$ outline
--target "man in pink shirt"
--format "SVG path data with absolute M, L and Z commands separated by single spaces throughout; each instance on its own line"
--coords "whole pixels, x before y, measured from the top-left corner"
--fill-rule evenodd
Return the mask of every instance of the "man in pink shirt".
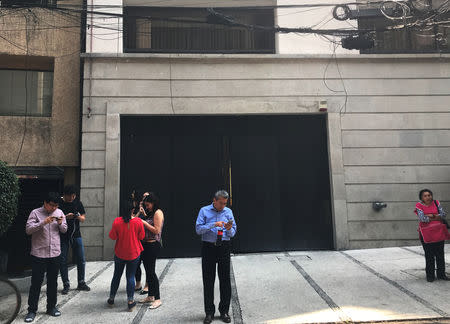
M 63 212 L 58 207 L 60 199 L 56 193 L 49 193 L 45 199 L 42 207 L 35 209 L 31 212 L 26 225 L 26 233 L 32 236 L 31 245 L 32 273 L 31 284 L 28 301 L 28 313 L 24 322 L 32 322 L 36 315 L 41 288 L 43 281 L 45 272 L 47 272 L 47 315 L 56 316 L 62 315 L 56 307 L 57 299 L 57 279 L 59 267 L 59 257 L 61 252 L 60 245 L 60 232 L 64 234 L 67 230 L 67 223 Z

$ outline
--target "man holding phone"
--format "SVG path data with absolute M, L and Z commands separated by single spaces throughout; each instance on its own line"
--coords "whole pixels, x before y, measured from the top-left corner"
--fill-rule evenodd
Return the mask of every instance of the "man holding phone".
M 213 203 L 200 209 L 196 223 L 196 233 L 202 237 L 202 270 L 204 297 L 204 307 L 206 315 L 203 323 L 207 324 L 211 323 L 214 317 L 215 310 L 214 299 L 214 285 L 216 273 L 216 263 L 218 264 L 217 268 L 220 285 L 220 300 L 219 307 L 220 319 L 226 323 L 230 323 L 231 319 L 229 315 L 229 311 L 231 299 L 230 260 L 231 245 L 230 240 L 236 233 L 236 225 L 233 214 L 230 208 L 226 207 L 228 201 L 229 195 L 225 190 L 220 190 L 214 195 Z
M 42 207 L 33 210 L 30 214 L 26 224 L 26 233 L 32 236 L 31 243 L 31 251 L 32 271 L 31 286 L 29 291 L 28 306 L 28 313 L 24 322 L 32 322 L 36 315 L 41 288 L 45 273 L 47 273 L 47 314 L 54 316 L 62 315 L 56 307 L 57 301 L 57 279 L 59 266 L 60 248 L 60 237 L 59 233 L 65 233 L 67 230 L 67 225 L 65 217 L 62 211 L 58 209 L 59 199 L 57 193 L 49 193 L 45 199 Z
M 77 188 L 73 185 L 65 185 L 63 192 L 63 198 L 60 204 L 60 208 L 64 213 L 66 217 L 68 225 L 67 233 L 61 234 L 61 251 L 60 268 L 61 278 L 63 282 L 63 287 L 62 294 L 68 294 L 70 287 L 70 283 L 68 273 L 68 259 L 67 261 L 69 246 L 72 247 L 73 256 L 76 260 L 77 266 L 77 277 L 78 283 L 77 290 L 90 291 L 90 287 L 85 283 L 85 267 L 86 263 L 85 258 L 84 247 L 81 235 L 80 224 L 85 221 L 86 213 L 83 205 L 79 199 L 77 199 Z

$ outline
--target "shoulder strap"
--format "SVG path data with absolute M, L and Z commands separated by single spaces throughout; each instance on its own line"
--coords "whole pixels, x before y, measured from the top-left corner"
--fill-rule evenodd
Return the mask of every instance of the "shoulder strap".
M 434 200 L 434 204 L 435 204 L 438 210 L 439 210 L 439 207 L 436 200 Z

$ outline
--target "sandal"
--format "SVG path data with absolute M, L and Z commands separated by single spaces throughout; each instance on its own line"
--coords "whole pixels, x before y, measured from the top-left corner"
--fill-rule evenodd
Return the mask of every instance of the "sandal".
M 153 303 L 149 306 L 150 307 L 148 308 L 153 310 L 159 308 L 162 304 L 163 303 L 159 301 L 159 303 L 155 305 L 155 303 Z
M 141 291 L 142 290 L 142 286 L 138 287 L 135 287 L 135 291 Z
M 155 301 L 154 298 L 155 297 L 152 297 L 148 296 L 142 300 L 139 301 L 139 303 L 151 303 Z
M 148 294 L 148 290 L 141 290 L 140 293 L 140 295 L 143 295 Z

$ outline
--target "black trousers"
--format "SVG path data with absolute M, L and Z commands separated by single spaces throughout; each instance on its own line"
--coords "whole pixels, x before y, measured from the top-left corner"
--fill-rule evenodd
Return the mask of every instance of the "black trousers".
M 144 266 L 146 273 L 146 281 L 148 284 L 148 296 L 154 296 L 156 301 L 160 299 L 159 280 L 155 270 L 156 264 L 156 260 L 160 253 L 161 245 L 159 242 L 143 242 L 143 246 L 144 250 L 142 254 Z
M 214 315 L 215 311 L 214 298 L 214 286 L 216 274 L 216 264 L 219 266 L 217 267 L 219 280 L 220 296 L 219 310 L 220 314 L 229 313 L 231 298 L 230 264 L 230 241 L 224 241 L 221 246 L 215 246 L 213 243 L 203 242 L 202 251 L 202 269 L 204 298 L 204 307 L 206 315 Z
M 445 268 L 444 245 L 444 241 L 437 242 L 433 243 L 425 243 L 422 237 L 420 237 L 425 254 L 426 266 L 426 274 L 427 278 L 435 278 L 435 262 L 437 267 L 437 277 L 439 278 L 445 276 Z
M 60 263 L 60 257 L 48 258 L 39 258 L 31 255 L 32 265 L 32 271 L 31 286 L 29 291 L 28 304 L 29 305 L 28 310 L 30 312 L 37 312 L 38 308 L 39 297 L 45 273 L 47 274 L 47 310 L 51 310 L 52 308 L 56 306 L 57 300 L 57 280 Z

